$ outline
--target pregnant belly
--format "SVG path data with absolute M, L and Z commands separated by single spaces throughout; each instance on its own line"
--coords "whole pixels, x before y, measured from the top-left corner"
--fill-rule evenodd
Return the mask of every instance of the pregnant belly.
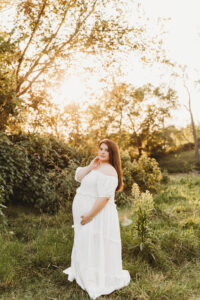
M 72 210 L 73 216 L 74 224 L 80 223 L 82 219 L 81 216 L 82 215 L 89 212 L 92 208 L 96 200 L 96 198 L 91 196 L 83 195 L 77 193 L 74 198 L 72 206 Z

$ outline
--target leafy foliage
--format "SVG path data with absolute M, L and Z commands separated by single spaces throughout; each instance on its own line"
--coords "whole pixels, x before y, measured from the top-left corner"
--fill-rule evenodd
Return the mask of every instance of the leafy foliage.
M 145 154 L 143 154 L 139 159 L 137 162 L 136 159 L 133 163 L 132 174 L 134 180 L 140 187 L 142 191 L 144 191 L 148 190 L 151 192 L 155 192 L 159 189 L 160 182 L 162 179 L 162 174 L 160 170 L 159 166 L 157 162 L 154 158 L 150 158 Z
M 136 219 L 136 228 L 137 234 L 141 242 L 140 245 L 141 252 L 142 251 L 145 240 L 149 235 L 150 230 L 149 225 L 149 220 L 148 218 L 150 214 L 154 207 L 153 198 L 151 194 L 147 190 L 145 193 L 141 193 L 137 184 L 135 182 L 132 187 L 132 196 L 133 202 L 132 204 L 134 208 L 134 210 L 137 216 Z
M 128 247 L 132 254 L 141 256 L 145 260 L 152 264 L 160 264 L 162 261 L 162 256 L 159 251 L 159 242 L 154 233 L 152 226 L 152 216 L 154 212 L 154 201 L 152 196 L 148 190 L 141 192 L 139 187 L 137 183 L 133 183 L 132 187 L 131 196 L 132 201 L 131 206 L 134 212 L 133 217 L 133 223 L 131 226 L 131 230 L 132 240 Z
M 1 132 L 0 139 L 0 161 L 1 187 L 1 203 L 7 204 L 12 203 L 20 203 L 33 206 L 37 210 L 50 213 L 54 213 L 58 211 L 60 206 L 67 206 L 71 209 L 71 202 L 75 193 L 78 184 L 74 179 L 75 168 L 81 165 L 86 165 L 94 158 L 94 149 L 91 145 L 76 147 L 71 144 L 70 146 L 63 141 L 59 140 L 52 136 L 41 136 L 34 134 L 17 134 L 7 135 Z M 116 201 L 119 206 L 131 205 L 131 190 L 133 182 L 138 182 L 141 189 L 147 189 L 155 191 L 160 179 L 160 172 L 155 160 L 147 157 L 142 157 L 137 161 L 131 162 L 131 158 L 128 152 L 122 152 L 121 158 L 122 162 L 124 189 L 122 193 L 116 193 Z
M 125 205 L 132 206 L 132 189 L 134 183 L 138 185 L 142 192 L 148 191 L 152 193 L 156 193 L 159 189 L 162 178 L 162 174 L 157 161 L 153 158 L 151 158 L 144 154 L 137 160 L 132 158 L 127 150 L 125 151 L 121 151 L 121 156 L 123 175 L 123 182 L 124 186 L 123 191 L 124 192 L 116 193 L 116 203 L 120 206 L 127 206 Z
M 7 224 L 7 220 L 3 211 L 4 208 L 6 208 L 5 204 L 4 206 L 3 204 L 5 200 L 5 189 L 3 184 L 3 180 L 0 174 L 0 227 L 2 223 L 3 224 L 5 224 L 3 225 Z
M 2 133 L 0 141 L 0 170 L 4 189 L 6 189 L 5 198 L 6 203 L 12 202 L 17 203 L 22 203 L 32 205 L 36 208 L 45 212 L 54 213 L 58 210 L 60 205 L 65 205 L 67 201 L 71 200 L 75 192 L 76 184 L 74 184 L 74 169 L 84 161 L 84 153 L 72 147 L 69 147 L 61 141 L 59 141 L 52 137 L 42 137 L 35 135 L 28 135 L 24 134 L 7 136 Z
M 115 138 L 120 146 L 124 148 L 131 147 L 136 150 L 139 157 L 145 151 L 149 156 L 156 157 L 166 152 L 166 149 L 170 143 L 172 143 L 170 136 L 171 132 L 165 128 L 165 122 L 169 117 L 170 119 L 172 111 L 177 107 L 177 96 L 175 91 L 169 88 L 162 86 L 154 86 L 150 83 L 141 86 L 137 88 L 131 84 L 120 83 L 118 85 L 114 83 L 111 91 L 107 90 L 99 102 L 89 105 L 89 109 L 87 110 L 88 120 L 88 126 L 87 131 L 89 136 L 102 136 L 109 135 Z
M 137 160 L 135 159 L 131 162 L 131 157 L 127 151 L 122 152 L 121 158 L 122 160 L 122 166 L 124 177 L 124 191 L 125 191 L 130 195 L 131 193 L 132 185 L 134 182 L 138 184 L 141 190 L 144 191 L 149 190 L 149 191 L 154 193 L 155 192 L 159 189 L 160 183 L 162 179 L 162 174 L 158 164 L 156 160 L 153 158 L 148 157 L 145 153 Z
M 16 61 L 16 56 L 17 50 L 15 45 L 10 40 L 10 35 L 0 32 L 0 130 L 4 130 L 8 122 L 9 115 L 16 115 L 16 109 L 19 104 L 19 100 L 16 96 L 15 87 L 15 74 L 13 70 L 13 65 Z

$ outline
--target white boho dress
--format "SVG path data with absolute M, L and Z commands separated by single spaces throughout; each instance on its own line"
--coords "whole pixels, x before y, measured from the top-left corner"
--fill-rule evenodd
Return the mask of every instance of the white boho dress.
M 128 285 L 130 282 L 130 275 L 128 270 L 123 270 L 122 265 L 122 254 L 120 230 L 117 207 L 114 202 L 115 192 L 118 182 L 118 177 L 107 175 L 98 170 L 91 170 L 81 181 L 81 185 L 77 188 L 75 197 L 74 197 L 72 206 L 74 235 L 74 242 L 71 257 L 71 266 L 62 271 L 68 275 L 68 280 L 72 281 L 75 279 L 82 289 L 87 291 L 90 297 L 94 299 L 102 295 L 109 294 L 116 290 Z M 81 215 L 89 212 L 92 208 L 95 202 L 98 197 L 110 197 L 104 208 L 88 223 L 81 225 Z M 77 173 L 83 167 L 77 167 L 75 174 L 75 179 L 77 182 Z

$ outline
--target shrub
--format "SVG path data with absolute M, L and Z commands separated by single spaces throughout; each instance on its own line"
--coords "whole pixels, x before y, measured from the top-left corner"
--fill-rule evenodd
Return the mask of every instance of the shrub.
M 127 206 L 131 206 L 132 202 L 132 200 L 131 196 L 127 195 L 126 193 L 122 191 L 123 192 L 116 193 L 115 201 L 118 206 L 123 207 Z
M 170 173 L 187 173 L 193 170 L 195 167 L 194 151 L 192 150 L 188 151 L 186 151 L 178 153 L 173 153 L 162 156 L 162 157 L 158 159 L 160 167 L 163 171 L 165 169 Z
M 2 225 L 6 225 L 7 223 L 7 221 L 4 212 L 3 214 L 3 209 L 7 207 L 4 205 L 3 204 L 5 200 L 5 191 L 3 183 L 3 180 L 0 174 L 0 226 Z
M 158 189 L 160 185 L 160 183 L 162 179 L 162 174 L 157 162 L 154 158 L 150 158 L 145 154 L 143 154 L 139 159 L 138 161 L 133 161 L 131 171 L 134 182 L 138 184 L 141 190 L 144 191 L 148 190 L 152 193 L 156 192 Z
M 126 151 L 121 151 L 121 156 L 123 175 L 123 186 L 124 184 L 123 192 L 120 193 L 116 193 L 116 201 L 119 206 L 130 206 L 132 201 L 132 195 L 131 197 L 133 183 L 137 183 L 140 189 L 143 191 L 149 190 L 152 193 L 157 191 L 160 185 L 161 180 L 162 176 L 160 169 L 157 162 L 154 158 L 150 158 L 144 154 L 140 157 L 138 161 L 136 160 L 131 160 L 130 154 Z
M 129 151 L 121 151 L 121 157 L 123 176 L 123 181 L 124 187 L 123 191 L 128 194 L 130 195 L 131 193 L 131 188 L 133 183 L 132 170 L 133 167 L 132 166 L 131 158 L 128 152 Z
M 3 132 L 0 136 L 0 173 L 2 177 L 3 187 L 6 191 L 4 199 L 2 201 L 6 204 L 10 202 L 27 204 L 33 206 L 43 212 L 54 213 L 58 211 L 60 205 L 65 205 L 68 200 L 70 201 L 75 192 L 75 188 L 79 185 L 74 182 L 74 176 L 75 168 L 79 165 L 84 164 L 87 158 L 86 153 L 89 157 L 89 151 L 84 150 L 71 147 L 62 141 L 58 140 L 54 137 L 50 136 L 42 136 L 31 134 L 22 134 L 6 136 Z
M 14 187 L 15 187 L 22 184 L 23 178 L 23 177 L 28 175 L 29 166 L 29 162 L 27 157 L 27 153 L 26 149 L 25 149 L 19 145 L 13 143 L 7 136 L 3 135 L 3 137 L 1 134 L 0 145 L 0 172 L 2 179 L 2 183 L 6 192 L 4 195 L 5 195 L 5 201 L 9 201 L 9 200 L 12 194 L 13 196 L 14 191 Z
M 52 136 L 41 136 L 37 134 L 27 134 L 23 133 L 8 135 L 0 133 L 0 173 L 2 177 L 3 186 L 6 191 L 2 203 L 7 204 L 10 202 L 30 205 L 43 212 L 54 213 L 58 211 L 60 205 L 67 205 L 67 201 L 71 201 L 79 184 L 74 181 L 74 174 L 77 166 L 87 165 L 93 159 L 94 155 L 92 146 L 82 146 L 76 147 L 68 145 L 64 141 L 59 140 Z M 159 184 L 161 174 L 159 169 L 155 160 L 146 156 L 142 156 L 138 161 L 131 161 L 131 157 L 127 151 L 123 151 L 121 156 L 122 162 L 124 189 L 122 193 L 116 193 L 116 201 L 119 206 L 131 205 L 131 190 L 133 182 L 137 183 L 144 192 L 147 189 L 152 192 L 156 190 Z
M 164 184 L 166 184 L 170 182 L 170 178 L 168 174 L 168 172 L 165 168 L 162 173 L 162 178 L 161 182 Z

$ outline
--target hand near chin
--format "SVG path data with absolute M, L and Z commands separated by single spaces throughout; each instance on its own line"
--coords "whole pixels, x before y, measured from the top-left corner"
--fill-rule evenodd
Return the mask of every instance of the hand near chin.
M 100 160 L 99 156 L 96 156 L 91 162 L 89 165 L 91 169 L 92 170 L 97 168 L 100 164 Z

